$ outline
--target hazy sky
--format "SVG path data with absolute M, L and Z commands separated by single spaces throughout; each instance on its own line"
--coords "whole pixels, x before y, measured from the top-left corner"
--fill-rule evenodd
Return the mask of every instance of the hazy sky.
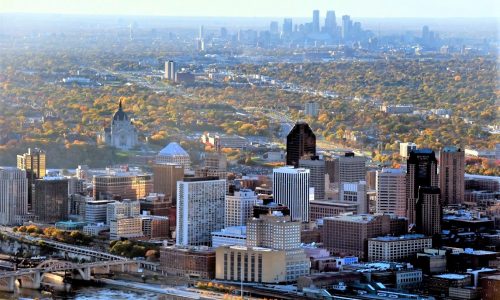
M 354 17 L 435 18 L 472 17 L 476 18 L 489 17 L 499 17 L 500 6 L 497 0 L 0 0 L 0 13 L 12 12 L 77 14 L 102 14 L 135 15 L 193 16 L 272 17 L 310 17 L 313 9 L 321 9 L 321 18 L 324 18 L 326 10 L 335 10 L 338 18 L 345 13 Z

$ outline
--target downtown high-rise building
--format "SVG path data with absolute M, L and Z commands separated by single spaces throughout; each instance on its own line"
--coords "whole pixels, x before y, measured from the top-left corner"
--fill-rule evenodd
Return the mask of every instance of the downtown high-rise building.
M 278 213 L 271 215 L 262 215 L 258 218 L 254 218 L 248 221 L 247 226 L 247 247 L 260 247 L 283 251 L 285 252 L 286 268 L 286 277 L 287 281 L 295 281 L 299 276 L 309 275 L 310 262 L 301 246 L 301 221 L 291 221 L 289 216 L 284 216 Z
M 165 64 L 165 74 L 164 76 L 166 80 L 171 82 L 175 82 L 176 67 L 176 63 L 173 61 L 166 61 Z
M 339 201 L 344 203 L 357 204 L 357 214 L 365 214 L 369 212 L 368 202 L 367 197 L 367 190 L 366 181 L 360 181 L 358 182 L 344 182 L 340 184 L 339 189 Z
M 313 11 L 313 15 L 312 28 L 314 33 L 316 33 L 320 32 L 320 12 L 319 10 L 315 10 Z
M 285 18 L 283 22 L 283 24 L 282 31 L 283 35 L 288 36 L 292 34 L 293 30 L 293 20 L 290 18 Z
M 328 33 L 332 35 L 335 35 L 337 30 L 336 18 L 335 11 L 327 11 L 326 15 L 324 28 L 326 33 Z
M 311 156 L 309 157 L 304 157 L 299 160 L 299 168 L 310 169 L 310 187 L 314 189 L 314 200 L 325 200 L 325 161 L 318 156 Z
M 275 202 L 282 204 L 288 207 L 290 211 L 290 216 L 293 221 L 309 222 L 310 173 L 310 169 L 298 168 L 294 168 L 290 165 L 285 167 L 277 168 L 273 169 L 273 194 Z
M 177 182 L 176 240 L 176 245 L 187 246 L 210 246 L 211 242 L 211 233 L 218 231 L 224 228 L 225 217 L 226 185 L 226 180 L 221 180 L 216 177 L 206 177 L 204 178 L 186 178 L 182 181 Z
M 253 206 L 257 204 L 257 196 L 253 190 L 247 189 L 240 189 L 239 191 L 235 191 L 233 195 L 227 195 L 225 205 L 225 228 L 236 226 L 246 226 L 247 221 L 252 218 L 253 214 Z
M 418 198 L 416 204 L 416 230 L 417 232 L 428 236 L 432 236 L 441 232 L 441 228 L 442 208 L 440 198 L 440 189 L 437 187 L 424 187 L 420 186 L 419 191 Z
M 299 161 L 303 156 L 309 155 L 316 155 L 316 137 L 312 130 L 306 122 L 298 121 L 294 126 L 290 132 L 287 137 L 286 152 L 287 150 L 286 159 L 286 165 L 291 166 L 298 167 Z
M 93 176 L 92 185 L 93 183 L 93 196 L 98 200 L 121 199 L 129 199 L 136 200 L 147 196 L 152 192 L 153 184 L 151 174 L 146 174 L 131 172 L 112 171 L 109 169 L 108 174 Z
M 349 15 L 345 15 L 343 16 L 342 17 L 342 39 L 345 40 L 350 40 L 351 38 L 351 36 L 353 24 L 352 20 L 351 20 Z
M 28 192 L 28 211 L 32 212 L 33 206 L 34 197 L 33 193 L 35 180 L 43 178 L 46 174 L 46 155 L 45 151 L 37 148 L 33 149 L 29 148 L 27 153 L 22 154 L 17 156 L 17 169 L 25 170 L 28 180 L 28 184 L 27 188 Z
M 43 178 L 46 174 L 46 155 L 44 151 L 37 148 L 33 149 L 29 148 L 27 153 L 21 155 L 17 155 L 17 169 L 25 170 L 29 178 L 32 180 Z
M 444 206 L 451 204 L 462 204 L 464 200 L 465 188 L 464 177 L 465 179 L 465 153 L 460 148 L 454 147 L 445 147 L 440 151 L 439 160 L 439 185 L 441 193 L 441 201 Z
M 26 171 L 14 168 L 0 168 L 0 225 L 9 225 L 20 224 L 22 220 L 22 216 L 26 215 L 28 211 L 28 180 L 26 175 Z
M 409 224 L 416 224 L 416 205 L 419 194 L 419 187 L 438 187 L 437 162 L 434 151 L 430 149 L 418 149 L 411 152 L 407 161 L 406 188 L 406 193 L 407 203 L 406 207 L 408 220 Z
M 68 179 L 61 177 L 46 177 L 43 179 L 39 179 L 35 180 L 34 189 L 33 213 L 34 213 L 40 222 L 47 223 L 53 223 L 68 219 L 69 210 L 68 207 L 69 202 L 68 191 Z
M 336 182 L 340 183 L 347 182 L 357 182 L 366 180 L 366 158 L 363 156 L 355 156 L 355 154 L 351 152 L 347 152 L 344 156 L 341 156 L 334 159 L 335 166 L 333 168 L 335 171 L 335 178 Z
M 403 169 L 393 169 L 385 168 L 376 172 L 376 213 L 392 213 L 402 217 L 406 216 L 406 174 Z
M 171 203 L 174 205 L 176 204 L 177 190 L 177 181 L 181 181 L 184 177 L 184 168 L 182 165 L 170 163 L 161 164 L 155 163 L 153 166 L 153 192 L 158 193 L 164 194 L 167 199 L 171 199 Z

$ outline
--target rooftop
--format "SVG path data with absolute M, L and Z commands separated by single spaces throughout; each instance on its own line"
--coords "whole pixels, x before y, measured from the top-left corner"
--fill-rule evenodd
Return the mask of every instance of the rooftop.
M 408 235 L 396 236 L 383 236 L 369 239 L 369 240 L 382 241 L 386 242 L 395 241 L 408 240 L 421 239 L 428 238 L 426 239 L 431 239 L 431 237 L 426 236 L 422 234 L 406 234 Z
M 434 275 L 433 277 L 445 279 L 456 280 L 460 280 L 465 279 L 469 276 L 468 275 L 464 275 L 451 273 L 447 273 L 447 274 Z
M 158 155 L 163 156 L 185 156 L 189 157 L 189 155 L 178 143 L 174 142 L 170 143 L 158 153 Z

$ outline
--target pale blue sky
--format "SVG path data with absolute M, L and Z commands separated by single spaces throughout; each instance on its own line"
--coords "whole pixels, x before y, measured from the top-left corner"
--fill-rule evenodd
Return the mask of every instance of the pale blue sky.
M 338 18 L 345 13 L 355 17 L 427 18 L 484 17 L 499 17 L 500 6 L 496 0 L 0 0 L 0 13 L 13 12 L 41 13 L 82 14 L 149 15 L 178 16 L 216 16 L 239 17 L 310 17 L 312 9 L 321 9 L 321 18 L 324 18 L 326 10 L 335 10 Z

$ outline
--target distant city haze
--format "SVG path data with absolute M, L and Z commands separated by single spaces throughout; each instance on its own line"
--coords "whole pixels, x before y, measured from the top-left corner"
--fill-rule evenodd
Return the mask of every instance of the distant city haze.
M 11 0 L 0 0 L 0 13 L 45 13 L 68 14 L 99 14 L 124 15 L 186 16 L 255 17 L 308 17 L 313 9 L 320 9 L 323 15 L 327 10 L 335 10 L 338 16 L 345 14 L 355 15 L 362 18 L 461 18 L 465 17 L 476 18 L 498 18 L 500 6 L 496 0 L 480 0 L 476 1 L 464 0 L 349 0 L 334 1 L 330 0 L 254 0 L 250 1 L 242 0 L 185 0 L 181 1 L 165 0 L 144 0 L 140 1 L 132 0 Z

